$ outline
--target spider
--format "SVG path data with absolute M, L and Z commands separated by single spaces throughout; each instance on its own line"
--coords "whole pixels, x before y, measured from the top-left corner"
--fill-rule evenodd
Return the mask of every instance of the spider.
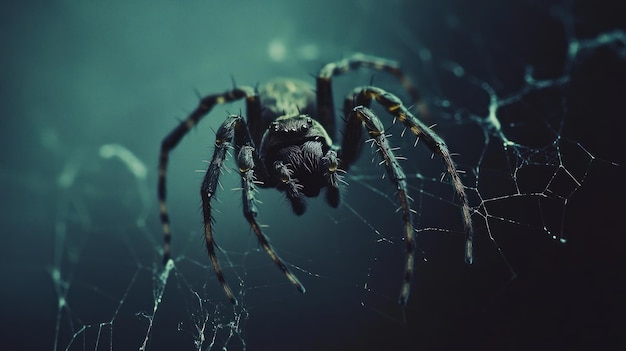
M 373 85 L 355 88 L 345 98 L 343 111 L 345 115 L 341 147 L 332 142 L 337 131 L 331 78 L 361 68 L 384 71 L 396 76 L 414 99 L 418 101 L 418 93 L 396 62 L 362 54 L 356 54 L 348 58 L 324 65 L 316 77 L 316 90 L 306 82 L 288 79 L 275 79 L 257 89 L 246 86 L 237 86 L 223 93 L 208 95 L 202 98 L 196 109 L 162 140 L 160 152 L 158 193 L 164 236 L 163 263 L 169 262 L 171 235 L 166 203 L 166 172 L 169 154 L 181 140 L 215 105 L 245 99 L 247 120 L 240 115 L 229 115 L 216 132 L 215 149 L 200 188 L 206 248 L 216 275 L 228 299 L 236 306 L 237 300 L 224 275 L 217 257 L 213 225 L 212 202 L 229 149 L 234 148 L 242 186 L 243 214 L 262 247 L 290 282 L 301 292 L 305 292 L 304 286 L 275 251 L 256 220 L 258 212 L 255 202 L 256 188 L 275 188 L 285 194 L 295 215 L 302 215 L 306 209 L 306 197 L 317 197 L 323 189 L 326 200 L 331 207 L 338 207 L 340 200 L 340 185 L 342 176 L 359 157 L 363 145 L 362 134 L 366 130 L 385 166 L 388 177 L 396 191 L 402 219 L 406 259 L 398 303 L 403 306 L 407 304 L 413 272 L 415 239 L 412 218 L 411 199 L 407 193 L 406 177 L 388 140 L 382 122 L 369 107 L 373 99 L 407 129 L 424 142 L 433 153 L 442 157 L 456 194 L 460 197 L 462 215 L 465 231 L 465 262 L 471 264 L 473 259 L 472 248 L 473 233 L 470 210 L 464 188 L 447 147 L 440 137 L 411 113 L 398 97 Z

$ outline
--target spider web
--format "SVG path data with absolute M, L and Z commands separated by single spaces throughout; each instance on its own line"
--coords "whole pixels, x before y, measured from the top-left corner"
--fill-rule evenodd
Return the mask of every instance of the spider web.
M 97 5 L 44 5 L 59 17 L 29 14 L 22 19 L 54 24 L 48 33 L 22 31 L 15 21 L 6 19 L 8 45 L 23 52 L 23 57 L 5 58 L 11 71 L 5 91 L 19 92 L 13 100 L 3 96 L 3 107 L 22 119 L 2 121 L 2 139 L 11 142 L 0 171 L 5 197 L 13 201 L 2 206 L 9 250 L 4 257 L 2 315 L 12 327 L 1 339 L 33 348 L 61 350 L 162 349 L 233 350 L 298 349 L 422 349 L 483 345 L 489 349 L 527 345 L 542 339 L 545 347 L 626 343 L 620 331 L 618 295 L 624 292 L 613 270 L 621 264 L 623 238 L 616 226 L 624 208 L 623 131 L 619 128 L 626 73 L 626 31 L 616 25 L 626 12 L 617 5 L 588 7 L 584 1 L 553 4 L 529 1 L 469 6 L 451 1 L 437 5 L 393 3 L 386 10 L 388 19 L 380 19 L 380 4 L 363 0 L 342 10 L 356 14 L 353 25 L 345 29 L 345 18 L 332 14 L 340 25 L 323 28 L 306 13 L 329 13 L 326 6 L 277 4 L 263 5 L 268 17 L 286 18 L 273 28 L 259 25 L 254 41 L 246 31 L 233 31 L 229 39 L 248 47 L 236 49 L 226 43 L 198 51 L 210 36 L 231 25 L 227 18 L 213 18 L 211 32 L 188 21 L 224 5 L 211 4 Z M 395 195 L 374 150 L 368 147 L 347 177 L 341 207 L 332 210 L 320 199 L 311 199 L 306 215 L 295 217 L 279 192 L 260 190 L 259 219 L 275 247 L 308 289 L 304 296 L 295 291 L 259 247 L 242 214 L 237 170 L 223 174 L 216 204 L 216 233 L 225 274 L 241 303 L 233 308 L 224 296 L 203 247 L 198 191 L 215 134 L 221 118 L 244 107 L 234 105 L 218 108 L 174 150 L 168 172 L 168 202 L 172 224 L 174 261 L 161 266 L 162 239 L 155 194 L 157 153 L 160 140 L 175 124 L 171 113 L 183 118 L 197 102 L 184 88 L 197 85 L 203 93 L 222 91 L 230 84 L 221 69 L 234 70 L 237 80 L 247 84 L 280 75 L 307 79 L 305 73 L 356 51 L 397 59 L 415 80 L 429 114 L 421 118 L 447 141 L 468 191 L 476 233 L 474 266 L 463 264 L 463 231 L 459 206 L 440 159 L 378 109 L 408 176 L 418 246 L 415 276 L 407 309 L 397 306 L 404 257 L 401 225 Z M 351 88 L 372 82 L 410 101 L 393 78 L 364 71 L 335 79 L 336 106 Z M 256 5 L 241 7 L 242 24 L 262 23 Z M 72 40 L 35 49 L 17 39 L 17 34 L 45 43 L 69 36 Z M 77 81 L 56 87 L 70 71 L 77 74 Z M 171 64 L 172 51 L 190 53 Z M 367 38 L 374 20 L 381 28 Z M 165 27 L 161 17 L 169 12 L 172 20 Z M 232 62 L 237 55 L 254 64 Z M 590 339 L 576 335 L 584 329 Z

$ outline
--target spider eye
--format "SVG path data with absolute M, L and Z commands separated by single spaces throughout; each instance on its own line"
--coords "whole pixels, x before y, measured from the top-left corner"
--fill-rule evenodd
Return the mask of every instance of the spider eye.
M 273 131 L 277 132 L 279 129 L 279 123 L 275 121 L 271 123 L 271 127 L 273 130 Z

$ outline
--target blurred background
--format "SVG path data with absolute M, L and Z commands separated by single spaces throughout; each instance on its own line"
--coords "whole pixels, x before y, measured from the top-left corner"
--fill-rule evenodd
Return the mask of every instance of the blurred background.
M 625 6 L 617 1 L 380 1 L 124 1 L 36 1 L 0 4 L 0 107 L 0 211 L 3 251 L 0 255 L 0 340 L 5 350 L 172 350 L 229 350 L 476 349 L 623 349 L 626 345 L 623 314 L 625 244 L 623 225 L 626 156 L 623 130 L 626 66 Z M 274 77 L 291 77 L 310 81 L 324 64 L 360 52 L 398 60 L 416 85 L 430 114 L 422 119 L 444 138 L 464 175 L 476 230 L 475 265 L 463 264 L 463 235 L 458 204 L 447 178 L 441 182 L 442 162 L 414 139 L 381 113 L 395 146 L 400 146 L 411 190 L 418 241 L 415 279 L 407 308 L 396 305 L 404 258 L 400 219 L 393 190 L 368 147 L 346 179 L 342 206 L 331 210 L 322 199 L 310 199 L 308 213 L 296 218 L 279 192 L 261 189 L 259 219 L 280 255 L 290 264 L 308 290 L 303 296 L 294 290 L 257 244 L 243 217 L 237 172 L 224 173 L 216 207 L 216 233 L 225 272 L 241 303 L 233 308 L 225 298 L 204 249 L 198 191 L 214 142 L 214 132 L 229 113 L 245 112 L 242 103 L 216 107 L 172 152 L 168 176 L 168 202 L 172 226 L 174 267 L 161 267 L 162 236 L 156 198 L 156 172 L 160 140 L 197 106 L 198 96 L 228 90 L 234 83 L 256 86 Z M 413 104 L 395 78 L 365 70 L 334 79 L 337 108 L 351 88 L 373 82 Z

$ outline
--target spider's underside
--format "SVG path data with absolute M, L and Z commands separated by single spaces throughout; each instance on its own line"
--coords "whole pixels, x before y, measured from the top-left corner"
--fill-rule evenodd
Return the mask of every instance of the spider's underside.
M 419 98 L 417 92 L 395 62 L 379 58 L 357 54 L 350 58 L 325 65 L 317 75 L 315 90 L 305 82 L 277 78 L 256 90 L 245 86 L 236 87 L 223 93 L 210 95 L 202 98 L 198 107 L 162 141 L 160 157 L 158 189 L 164 234 L 164 263 L 170 259 L 170 228 L 166 205 L 166 172 L 169 153 L 180 141 L 215 105 L 245 99 L 247 120 L 239 115 L 230 115 L 216 132 L 215 149 L 201 187 L 201 192 L 206 248 L 217 276 L 227 296 L 234 305 L 237 301 L 222 272 L 215 250 L 212 209 L 212 202 L 228 150 L 234 147 L 242 183 L 243 213 L 263 248 L 288 279 L 299 291 L 304 292 L 304 287 L 274 250 L 256 220 L 257 212 L 255 194 L 256 187 L 277 189 L 285 194 L 296 214 L 300 215 L 306 211 L 305 197 L 316 197 L 323 189 L 329 206 L 338 207 L 340 199 L 341 172 L 346 172 L 359 156 L 363 145 L 362 134 L 365 127 L 385 166 L 388 177 L 394 186 L 399 201 L 406 247 L 405 272 L 398 303 L 405 305 L 408 299 L 414 263 L 414 231 L 412 220 L 411 198 L 407 194 L 406 177 L 387 139 L 382 122 L 369 107 L 373 99 L 377 102 L 408 130 L 425 142 L 432 152 L 442 157 L 454 188 L 461 201 L 462 217 L 466 233 L 465 250 L 465 261 L 471 265 L 473 235 L 470 210 L 464 188 L 447 148 L 442 139 L 413 115 L 395 95 L 375 86 L 356 87 L 345 99 L 343 136 L 340 147 L 332 142 L 337 130 L 331 78 L 361 67 L 385 71 L 397 76 L 416 102 Z

